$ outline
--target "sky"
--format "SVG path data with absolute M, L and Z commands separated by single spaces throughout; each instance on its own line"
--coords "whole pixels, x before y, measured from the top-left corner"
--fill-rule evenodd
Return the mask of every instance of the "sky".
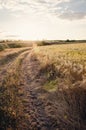
M 50 39 L 51 40 L 61 40 L 70 39 L 74 40 L 79 39 L 86 39 L 86 0 L 0 0 L 0 39 L 14 39 L 33 40 L 46 40 Z

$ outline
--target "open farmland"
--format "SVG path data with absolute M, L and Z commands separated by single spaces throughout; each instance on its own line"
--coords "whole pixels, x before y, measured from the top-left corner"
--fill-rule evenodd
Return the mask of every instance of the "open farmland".
M 43 46 L 42 47 L 40 46 L 35 47 L 35 52 L 41 64 L 41 66 L 46 68 L 49 65 L 54 66 L 58 74 L 57 73 L 57 78 L 59 74 L 63 81 L 63 79 L 70 81 L 69 83 L 71 82 L 72 84 L 77 82 L 78 81 L 83 81 L 86 77 L 86 44 L 84 43 L 79 44 L 81 43 L 77 44 L 69 44 L 59 45 Z
M 8 47 L 0 51 L 0 129 L 5 130 L 86 130 L 86 43 L 78 43 L 76 44 L 68 44 L 41 46 L 23 46 L 19 48 L 11 46 L 13 48 Z

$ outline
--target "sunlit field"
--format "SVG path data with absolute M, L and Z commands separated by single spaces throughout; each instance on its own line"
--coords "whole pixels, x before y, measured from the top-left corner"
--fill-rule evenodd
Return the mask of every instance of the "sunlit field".
M 83 81 L 86 77 L 86 44 L 84 43 L 78 43 L 76 44 L 65 44 L 59 45 L 43 46 L 39 46 L 35 47 L 35 51 L 37 55 L 38 59 L 39 59 L 42 66 L 42 67 L 46 66 L 50 64 L 54 66 L 57 72 L 57 79 L 59 74 L 61 78 L 62 77 L 63 81 L 64 79 L 66 80 L 70 83 L 68 84 L 72 83 L 72 84 L 78 81 Z
M 17 41 L 17 42 L 9 41 L 11 42 L 0 43 L 0 129 L 3 130 L 43 130 L 41 129 L 48 130 L 86 130 L 86 43 L 68 43 L 62 44 L 38 45 L 36 40 L 33 45 L 32 43 L 30 44 Z
M 85 43 L 81 43 L 73 44 L 69 43 L 71 44 L 64 44 L 58 45 L 44 46 L 38 46 L 36 49 L 36 50 L 39 54 L 44 55 L 42 56 L 46 59 L 45 57 L 49 58 L 49 59 L 54 61 L 55 62 L 59 61 L 58 60 L 58 57 L 60 60 L 60 58 L 64 59 L 63 58 L 67 60 L 67 61 L 70 60 L 78 62 L 81 61 L 79 62 L 83 61 L 84 63 L 86 56 L 86 44 Z
M 45 46 L 35 46 L 34 51 L 37 57 L 40 62 L 41 67 L 40 72 L 40 74 L 45 75 L 45 81 L 43 84 L 43 89 L 50 93 L 48 99 L 51 103 L 53 107 L 52 109 L 48 108 L 47 109 L 48 114 L 51 116 L 55 115 L 54 120 L 55 118 L 57 123 L 60 127 L 60 130 L 75 130 L 73 129 L 79 130 L 86 129 L 86 101 L 85 103 L 86 99 L 86 44 L 80 43 L 76 44 L 68 44 Z

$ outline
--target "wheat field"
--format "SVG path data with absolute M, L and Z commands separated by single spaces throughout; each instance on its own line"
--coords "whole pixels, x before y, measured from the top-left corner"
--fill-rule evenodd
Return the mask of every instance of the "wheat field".
M 78 44 L 69 44 L 59 45 L 43 46 L 38 46 L 35 48 L 35 52 L 37 56 L 40 61 L 42 66 L 46 66 L 48 64 L 53 64 L 56 68 L 57 72 L 60 73 L 61 76 L 72 82 L 75 82 L 84 80 L 86 77 L 86 44 L 80 43 L 76 43 Z

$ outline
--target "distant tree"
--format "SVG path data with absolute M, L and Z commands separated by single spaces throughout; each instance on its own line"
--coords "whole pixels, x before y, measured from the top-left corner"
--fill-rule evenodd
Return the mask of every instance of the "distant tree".
M 70 42 L 69 38 L 68 40 L 67 38 L 66 42 Z

